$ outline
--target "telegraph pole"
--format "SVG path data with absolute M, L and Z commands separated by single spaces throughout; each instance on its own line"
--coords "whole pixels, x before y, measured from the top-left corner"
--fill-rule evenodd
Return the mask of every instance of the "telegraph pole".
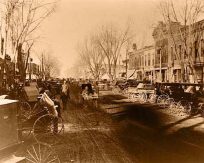
M 30 62 L 29 71 L 30 69 L 29 74 L 29 79 L 31 82 L 31 70 L 32 72 L 31 68 L 32 70 L 31 64 L 33 60 L 34 59 L 30 58 Z
M 44 62 L 43 64 L 44 60 L 43 62 L 44 58 L 43 53 L 42 54 L 42 64 L 41 62 L 42 66 L 42 79 L 44 79 Z
M 128 51 L 128 47 L 126 50 L 125 60 L 125 64 L 126 76 L 126 81 L 128 79 L 127 72 L 127 59 Z
M 160 50 L 160 82 L 162 82 L 162 71 L 161 73 L 162 65 L 161 59 L 162 47 Z

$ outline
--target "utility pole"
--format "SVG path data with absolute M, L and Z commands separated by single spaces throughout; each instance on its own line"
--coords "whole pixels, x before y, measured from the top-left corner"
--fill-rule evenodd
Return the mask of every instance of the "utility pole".
M 127 65 L 128 67 L 127 61 L 128 49 L 127 47 L 126 52 L 126 57 L 125 61 L 126 65 L 126 81 L 128 78 L 127 72 L 128 68 Z
M 127 44 L 126 53 L 126 57 L 125 61 L 126 65 L 126 81 L 128 78 L 128 55 L 130 43 L 128 40 Z
M 41 65 L 42 63 L 41 69 L 42 67 L 42 73 L 41 71 L 42 75 L 42 79 L 44 79 L 44 62 L 43 64 L 44 60 L 43 62 L 44 58 L 43 53 L 42 54 L 42 61 Z
M 30 62 L 29 71 L 29 79 L 31 82 L 31 78 L 32 68 L 31 64 L 33 60 L 34 59 L 30 58 Z
M 159 51 L 160 59 L 160 82 L 162 82 L 162 70 L 161 72 L 162 67 L 161 56 L 162 50 L 162 46 Z

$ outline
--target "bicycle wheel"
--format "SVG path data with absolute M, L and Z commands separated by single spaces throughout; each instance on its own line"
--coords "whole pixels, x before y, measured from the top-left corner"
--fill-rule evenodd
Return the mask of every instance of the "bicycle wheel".
M 33 134 L 34 138 L 38 143 L 55 144 L 59 142 L 59 132 L 60 134 L 63 130 L 64 132 L 64 126 L 63 121 L 61 117 L 56 117 L 50 114 L 46 114 L 38 118 L 35 122 L 33 126 Z
M 25 155 L 26 161 L 26 162 L 31 163 L 60 163 L 59 157 L 58 156 L 51 146 L 49 146 L 44 144 L 36 143 L 38 144 L 33 144 L 33 145 L 27 148 L 26 153 L 26 157 Z

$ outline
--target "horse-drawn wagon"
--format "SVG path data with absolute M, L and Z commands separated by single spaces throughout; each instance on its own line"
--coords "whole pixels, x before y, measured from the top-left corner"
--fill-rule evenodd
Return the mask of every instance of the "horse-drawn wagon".
M 140 83 L 136 86 L 138 87 L 128 87 L 128 96 L 131 100 L 136 101 L 138 101 L 142 103 L 147 102 L 148 98 L 153 94 L 154 94 L 154 86 L 152 84 Z

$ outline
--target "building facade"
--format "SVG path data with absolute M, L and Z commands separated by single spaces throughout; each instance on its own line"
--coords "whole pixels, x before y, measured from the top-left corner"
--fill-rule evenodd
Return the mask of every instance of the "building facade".
M 168 24 L 161 22 L 160 21 L 153 31 L 152 35 L 154 39 L 154 46 L 147 46 L 141 49 L 129 52 L 129 69 L 131 70 L 135 69 L 135 77 L 137 80 L 146 79 L 151 80 L 155 82 L 182 82 L 199 83 L 203 83 L 204 79 L 204 24 L 204 20 L 203 20 L 189 26 L 183 26 L 178 22 L 172 22 Z
M 203 81 L 204 53 L 204 40 L 203 42 L 204 34 L 203 36 L 204 28 L 204 21 L 200 21 L 188 26 L 182 26 L 180 23 L 176 22 L 171 22 L 171 23 L 167 25 L 161 22 L 159 22 L 158 26 L 154 29 L 153 35 L 155 42 L 155 49 L 157 50 L 158 49 L 157 42 L 158 39 L 166 39 L 168 43 L 167 47 L 168 61 L 167 60 L 168 66 L 168 73 L 167 77 L 168 81 L 173 82 L 183 82 L 198 83 L 202 83 Z M 163 50 L 163 47 L 161 47 L 161 50 Z
M 138 49 L 133 49 L 133 51 L 131 52 L 129 52 L 129 71 L 131 71 L 134 73 L 133 76 L 135 78 L 138 80 L 146 80 L 153 81 L 154 79 L 154 73 L 155 55 L 155 50 L 154 46 L 146 46 L 146 47 L 136 50 Z

